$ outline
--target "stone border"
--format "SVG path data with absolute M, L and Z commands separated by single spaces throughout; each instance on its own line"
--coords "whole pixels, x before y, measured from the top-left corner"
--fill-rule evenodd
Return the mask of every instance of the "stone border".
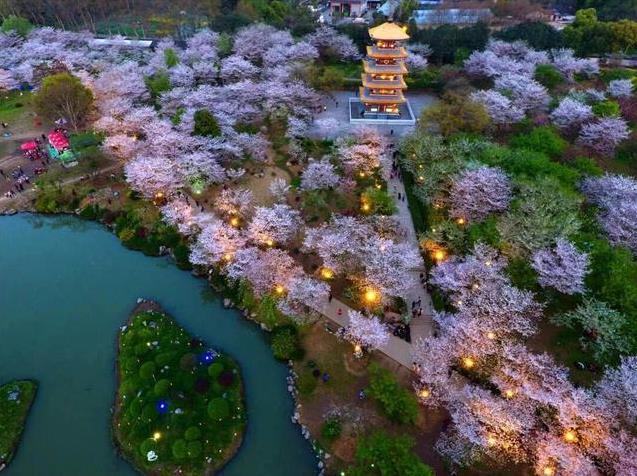
M 410 118 L 392 119 L 382 119 L 360 118 L 356 118 L 352 117 L 352 108 L 354 103 L 361 103 L 360 99 L 355 97 L 350 97 L 348 102 L 349 122 L 353 124 L 371 124 L 386 125 L 407 126 L 416 124 L 416 120 L 412 109 L 409 100 L 407 99 L 405 104 L 409 113 Z

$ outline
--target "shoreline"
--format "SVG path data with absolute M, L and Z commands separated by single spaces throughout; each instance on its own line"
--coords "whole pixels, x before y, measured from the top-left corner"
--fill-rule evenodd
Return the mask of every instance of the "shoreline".
M 30 379 L 14 379 L 0 385 L 1 388 L 7 385 L 16 385 L 26 383 L 33 385 L 33 393 L 24 414 L 24 418 L 22 422 L 22 427 L 11 447 L 8 454 L 8 460 L 0 462 L 0 472 L 1 472 L 8 468 L 15 457 L 19 450 L 27 423 L 28 420 L 39 389 L 39 382 L 35 379 L 28 378 Z

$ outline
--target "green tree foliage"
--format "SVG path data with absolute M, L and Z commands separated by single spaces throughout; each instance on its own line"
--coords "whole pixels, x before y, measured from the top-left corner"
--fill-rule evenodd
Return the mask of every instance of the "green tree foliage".
M 395 213 L 397 209 L 392 196 L 385 189 L 369 186 L 371 187 L 366 188 L 361 195 L 361 200 L 370 205 L 370 212 L 373 213 L 383 215 L 391 215 Z
M 457 51 L 461 49 L 467 54 L 484 48 L 489 38 L 490 34 L 488 26 L 484 23 L 480 22 L 475 25 L 467 27 L 458 27 L 454 25 L 442 25 L 438 27 L 429 29 L 419 29 L 412 21 L 409 28 L 409 33 L 411 36 L 411 41 L 430 45 L 433 51 L 430 57 L 430 61 L 437 64 L 448 63 L 454 63 L 457 58 Z
M 300 344 L 296 327 L 293 325 L 285 325 L 283 326 L 279 326 L 273 329 L 271 339 L 271 347 L 273 354 L 277 359 L 285 361 L 290 360 L 295 360 L 299 359 L 304 355 Z
M 566 44 L 575 50 L 580 56 L 597 55 L 615 52 L 620 52 L 624 53 L 637 48 L 637 22 L 625 19 L 615 22 L 598 21 L 596 9 L 592 8 L 578 10 L 576 14 L 576 21 L 564 29 L 564 36 Z
M 428 466 L 424 464 L 412 450 L 415 444 L 414 440 L 408 436 L 400 436 L 392 437 L 383 432 L 376 432 L 369 436 L 361 438 L 357 446 L 354 464 L 347 469 L 346 474 L 350 476 L 434 476 L 434 471 Z
M 443 97 L 441 101 L 423 111 L 421 115 L 421 127 L 433 127 L 439 130 L 445 136 L 449 136 L 460 133 L 482 133 L 490 124 L 490 119 L 488 113 L 482 105 L 468 99 L 467 97 L 452 93 L 446 93 Z
M 322 437 L 331 442 L 338 438 L 342 432 L 342 427 L 340 419 L 336 417 L 330 417 L 324 422 L 321 428 L 321 433 Z
M 0 386 L 0 454 L 4 463 L 8 463 L 12 460 L 14 453 L 18 446 L 26 421 L 28 414 L 37 391 L 37 382 L 26 380 L 14 380 L 6 383 Z M 15 394 L 19 395 L 16 401 L 9 397 Z
M 568 144 L 558 133 L 554 127 L 550 126 L 542 126 L 534 129 L 529 133 L 523 133 L 516 136 L 511 139 L 510 143 L 512 147 L 525 149 L 545 154 L 550 157 L 555 158 L 559 157 L 565 150 Z
M 145 83 L 148 90 L 150 94 L 153 99 L 157 99 L 162 93 L 170 90 L 171 88 L 170 80 L 166 72 L 159 72 L 145 78 Z
M 208 408 L 208 414 L 212 420 L 221 420 L 228 417 L 230 412 L 230 408 L 228 403 L 225 399 L 221 398 L 215 398 L 210 401 Z
M 501 217 L 497 227 L 502 239 L 505 251 L 514 256 L 526 256 L 533 251 L 551 246 L 558 237 L 563 236 L 567 237 L 577 232 L 580 227 L 578 213 L 581 197 L 574 192 L 563 186 L 553 177 L 548 177 L 532 182 L 523 182 L 519 184 L 518 199 L 514 200 L 509 211 Z
M 621 313 L 613 309 L 606 303 L 589 298 L 585 298 L 582 304 L 572 311 L 552 318 L 554 323 L 583 331 L 580 342 L 584 350 L 592 351 L 597 362 L 604 363 L 617 361 L 621 355 L 626 355 L 631 349 L 629 339 L 625 331 L 627 324 L 626 317 Z
M 25 18 L 18 16 L 14 15 L 10 15 L 5 17 L 0 27 L 0 31 L 6 33 L 14 31 L 19 35 L 24 38 L 28 35 L 29 32 L 33 29 L 33 25 Z
M 510 42 L 518 40 L 524 41 L 534 49 L 545 50 L 560 48 L 564 46 L 564 39 L 562 33 L 551 26 L 543 22 L 533 21 L 528 21 L 506 28 L 495 34 L 497 38 Z
M 637 0 L 581 0 L 577 3 L 584 8 L 595 8 L 601 20 L 615 20 L 630 19 L 637 20 Z
M 170 48 L 166 48 L 164 51 L 164 58 L 165 64 L 167 68 L 171 68 L 175 66 L 179 63 L 179 59 L 174 49 Z
M 534 77 L 535 79 L 547 88 L 552 89 L 564 82 L 564 79 L 561 73 L 552 65 L 547 64 L 537 65 Z
M 602 117 L 616 117 L 620 116 L 621 112 L 620 106 L 616 101 L 612 100 L 606 100 L 600 101 L 592 105 L 592 109 L 595 115 Z
M 414 394 L 400 385 L 389 371 L 374 363 L 369 367 L 370 383 L 367 389 L 367 393 L 377 402 L 382 410 L 391 420 L 402 424 L 415 422 L 418 414 L 418 402 Z
M 38 113 L 49 120 L 54 121 L 62 117 L 66 119 L 73 129 L 77 130 L 84 120 L 91 108 L 93 103 L 93 96 L 90 90 L 84 86 L 78 78 L 68 73 L 59 73 L 44 78 L 39 90 L 35 95 L 33 101 Z
M 194 117 L 194 127 L 193 134 L 195 135 L 209 137 L 218 137 L 221 133 L 221 129 L 216 119 L 211 112 L 205 109 L 200 109 L 195 112 Z

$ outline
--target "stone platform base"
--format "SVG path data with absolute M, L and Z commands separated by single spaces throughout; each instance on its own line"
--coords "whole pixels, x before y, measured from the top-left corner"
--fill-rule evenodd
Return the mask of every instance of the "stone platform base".
M 415 125 L 416 121 L 409 101 L 400 106 L 400 114 L 396 115 L 376 114 L 364 113 L 364 108 L 359 98 L 349 98 L 349 123 L 360 124 L 404 125 Z

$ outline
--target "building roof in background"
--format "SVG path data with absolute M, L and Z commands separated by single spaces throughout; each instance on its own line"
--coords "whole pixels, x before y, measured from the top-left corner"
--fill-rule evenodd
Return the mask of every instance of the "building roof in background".
M 125 38 L 119 37 L 113 37 L 111 38 L 96 38 L 91 40 L 90 43 L 93 46 L 123 46 L 128 47 L 149 48 L 152 46 L 153 40 L 133 40 Z
M 400 41 L 410 39 L 404 28 L 392 22 L 386 22 L 376 27 L 370 28 L 369 33 L 372 39 L 377 40 L 389 40 Z
M 417 10 L 413 12 L 413 18 L 418 25 L 462 24 L 471 24 L 476 23 L 482 20 L 489 20 L 492 16 L 491 10 L 487 8 L 482 8 L 478 9 L 437 9 Z

